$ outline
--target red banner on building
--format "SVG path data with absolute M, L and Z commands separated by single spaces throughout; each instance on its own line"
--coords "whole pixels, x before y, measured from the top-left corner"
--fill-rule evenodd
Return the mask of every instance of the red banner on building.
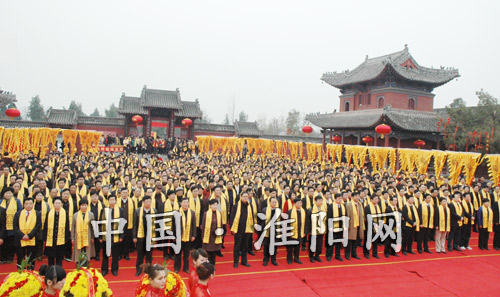
M 120 145 L 115 145 L 111 146 L 99 146 L 99 152 L 124 152 L 124 146 Z

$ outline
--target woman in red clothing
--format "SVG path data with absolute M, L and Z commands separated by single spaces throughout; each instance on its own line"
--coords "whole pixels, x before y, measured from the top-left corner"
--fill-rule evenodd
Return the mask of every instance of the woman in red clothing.
M 147 274 L 150 281 L 149 285 L 149 289 L 145 297 L 161 297 L 165 296 L 164 290 L 166 281 L 166 275 L 165 268 L 158 264 L 145 264 L 144 267 L 144 272 Z
M 66 277 L 66 273 L 64 269 L 60 266 L 54 265 L 49 267 L 45 264 L 40 267 L 39 273 L 41 276 L 45 276 L 45 280 L 46 288 L 41 297 L 59 297 L 59 291 L 64 287 Z
M 191 256 L 193 260 L 193 263 L 194 269 L 191 270 L 190 275 L 188 281 L 188 287 L 190 292 L 194 290 L 199 281 L 198 276 L 196 270 L 198 266 L 205 262 L 208 262 L 208 253 L 203 248 L 199 248 L 191 251 Z
M 213 278 L 215 274 L 215 269 L 214 265 L 208 262 L 204 262 L 196 268 L 196 271 L 198 275 L 199 279 L 199 281 L 197 285 L 191 293 L 191 297 L 210 297 L 211 295 L 208 289 L 208 284 L 209 280 Z

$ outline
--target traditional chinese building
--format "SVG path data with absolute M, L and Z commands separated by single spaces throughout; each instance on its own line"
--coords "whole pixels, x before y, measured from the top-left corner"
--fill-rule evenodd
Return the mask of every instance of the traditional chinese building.
M 332 135 L 340 135 L 342 144 L 363 144 L 361 140 L 364 136 L 372 136 L 374 140 L 373 145 L 380 146 L 403 147 L 414 147 L 413 142 L 419 138 L 426 142 L 425 148 L 438 148 L 441 136 L 438 130 L 437 122 L 441 119 L 439 115 L 433 111 L 435 95 L 432 90 L 460 76 L 458 70 L 449 68 L 434 69 L 419 65 L 409 52 L 407 45 L 404 50 L 384 56 L 369 59 L 367 55 L 364 62 L 351 71 L 324 73 L 321 80 L 341 91 L 339 112 L 310 114 L 306 118 L 313 124 L 322 128 L 324 142 L 332 142 Z M 392 127 L 392 133 L 383 140 L 375 132 L 375 127 L 383 123 Z
M 199 122 L 202 116 L 199 100 L 189 101 L 182 101 L 179 89 L 172 91 L 166 90 L 150 89 L 144 86 L 139 97 L 126 96 L 124 92 L 120 98 L 118 110 L 120 117 L 114 118 L 102 117 L 80 116 L 75 110 L 49 109 L 46 120 L 37 122 L 17 120 L 0 120 L 0 126 L 11 128 L 16 127 L 24 128 L 45 127 L 68 129 L 87 130 L 99 131 L 108 134 L 119 136 L 143 136 L 152 134 L 163 138 L 170 137 L 191 138 L 204 135 L 227 137 L 260 137 L 263 133 L 258 127 L 256 122 L 236 122 L 232 125 L 224 125 L 204 123 Z M 136 115 L 142 116 L 143 122 L 137 125 L 132 122 L 132 117 Z M 181 123 L 184 118 L 190 118 L 194 123 L 188 128 Z

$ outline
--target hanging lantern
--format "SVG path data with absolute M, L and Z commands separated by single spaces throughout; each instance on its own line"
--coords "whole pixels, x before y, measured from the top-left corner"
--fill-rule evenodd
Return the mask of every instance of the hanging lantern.
M 390 133 L 391 133 L 392 130 L 391 127 L 385 124 L 381 124 L 377 126 L 376 127 L 375 129 L 376 133 L 381 134 L 381 139 L 384 139 L 384 136 Z
M 132 122 L 136 124 L 137 125 L 142 123 L 143 121 L 143 117 L 139 115 L 136 115 L 132 117 Z
M 303 126 L 302 131 L 307 134 L 312 133 L 313 129 L 311 126 Z
M 186 128 L 192 125 L 193 121 L 191 119 L 187 118 L 186 118 L 181 121 L 182 125 L 184 125 Z
M 5 111 L 5 113 L 6 115 L 11 118 L 11 120 L 20 116 L 20 112 L 17 108 L 13 107 L 10 108 Z
M 342 139 L 340 135 L 336 135 L 332 137 L 332 140 L 336 143 L 334 144 L 338 144 Z
M 374 137 L 368 136 L 364 136 L 362 139 L 363 142 L 366 143 L 367 147 L 369 144 L 370 143 L 372 143 L 374 139 L 372 138 Z
M 415 141 L 414 142 L 413 144 L 419 148 L 425 146 L 425 144 L 426 144 L 424 140 L 419 139 Z

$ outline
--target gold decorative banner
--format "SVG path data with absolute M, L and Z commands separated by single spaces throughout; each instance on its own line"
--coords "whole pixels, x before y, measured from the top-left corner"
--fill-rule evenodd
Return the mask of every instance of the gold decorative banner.
M 427 150 L 418 150 L 414 152 L 415 159 L 414 157 L 416 168 L 417 166 L 417 172 L 420 174 L 424 174 L 427 172 L 428 166 L 431 160 L 432 156 L 432 152 Z
M 488 155 L 487 157 L 488 159 L 488 163 L 487 161 L 489 175 L 495 186 L 500 184 L 500 155 Z
M 448 152 L 435 150 L 432 150 L 432 155 L 434 159 L 434 167 L 435 175 L 436 179 L 439 179 L 443 168 L 446 163 Z

